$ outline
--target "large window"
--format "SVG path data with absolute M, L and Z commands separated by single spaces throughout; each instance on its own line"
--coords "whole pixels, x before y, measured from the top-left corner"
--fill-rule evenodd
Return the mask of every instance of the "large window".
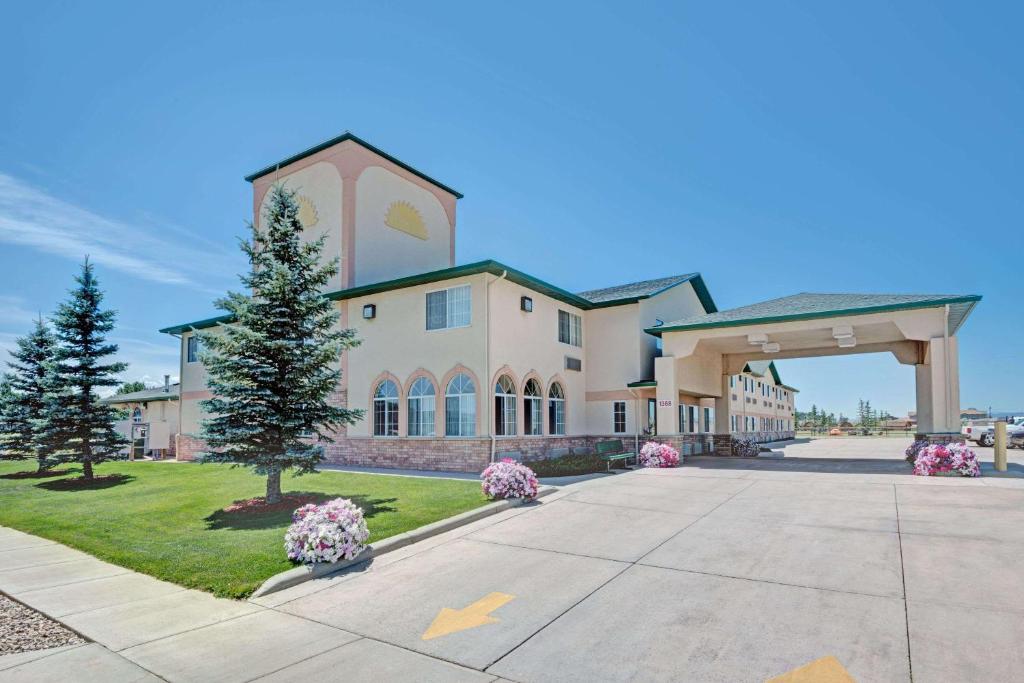
M 539 383 L 534 379 L 530 379 L 525 384 L 523 393 L 524 397 L 523 403 L 524 407 L 524 435 L 543 435 L 542 392 Z
M 197 362 L 199 349 L 199 339 L 194 335 L 187 338 L 187 362 L 192 363 Z
M 475 390 L 474 384 L 468 375 L 461 373 L 453 377 L 446 388 L 445 401 L 445 432 L 447 436 L 474 436 L 476 423 Z
M 560 342 L 569 344 L 578 347 L 582 347 L 582 320 L 580 316 L 559 309 L 558 316 L 558 338 Z
M 495 386 L 495 434 L 499 436 L 516 436 L 516 393 L 515 386 L 511 378 L 503 374 L 498 380 Z
M 693 405 L 687 405 L 687 427 L 686 431 L 693 433 L 698 431 L 698 407 Z
M 551 385 L 548 396 L 549 408 L 549 434 L 556 435 L 565 435 L 565 401 L 564 392 L 561 385 L 556 382 Z
M 712 432 L 714 429 L 714 409 L 709 407 L 703 407 L 703 432 L 708 433 Z
M 373 400 L 373 419 L 375 436 L 398 436 L 399 395 L 397 385 L 392 380 L 384 380 L 376 388 Z
M 408 399 L 408 436 L 435 436 L 435 389 L 432 383 L 426 377 L 420 377 L 415 381 L 410 389 Z
M 426 293 L 426 330 L 433 330 L 468 326 L 471 322 L 471 285 L 465 285 Z
M 613 404 L 613 433 L 618 434 L 626 433 L 626 401 L 615 401 Z

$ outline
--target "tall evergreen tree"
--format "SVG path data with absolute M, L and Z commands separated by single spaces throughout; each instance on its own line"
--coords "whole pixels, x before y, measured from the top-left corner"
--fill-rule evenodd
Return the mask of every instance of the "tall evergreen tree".
M 6 437 L 10 432 L 11 426 L 12 413 L 15 397 L 12 387 L 12 379 L 10 375 L 6 373 L 0 373 L 0 459 L 22 459 L 20 458 L 6 457 L 9 450 L 9 445 Z
M 0 457 L 7 459 L 37 459 L 39 472 L 45 470 L 52 464 L 48 460 L 49 449 L 43 438 L 49 414 L 46 398 L 47 387 L 55 358 L 56 340 L 46 323 L 40 317 L 29 334 L 16 340 L 16 348 L 10 352 L 13 360 L 8 362 L 11 372 L 9 379 L 11 392 L 4 413 L 5 433 L 0 435 Z
M 113 407 L 100 403 L 97 389 L 119 385 L 115 375 L 127 369 L 127 364 L 108 359 L 117 351 L 117 345 L 106 341 L 106 335 L 113 330 L 116 312 L 100 308 L 103 297 L 91 263 L 86 259 L 76 280 L 78 286 L 70 292 L 70 298 L 59 306 L 52 320 L 58 342 L 46 397 L 48 418 L 42 438 L 50 450 L 48 459 L 58 462 L 76 462 L 82 464 L 84 480 L 93 479 L 93 465 L 117 458 L 127 442 L 112 426 L 117 414 Z
M 276 185 L 270 192 L 269 203 L 262 216 L 264 229 L 251 225 L 252 240 L 240 244 L 250 263 L 250 271 L 239 279 L 252 295 L 230 292 L 215 305 L 230 314 L 234 321 L 213 332 L 198 333 L 204 349 L 200 356 L 208 371 L 208 386 L 214 396 L 201 404 L 212 417 L 204 421 L 203 435 L 211 449 L 202 459 L 253 467 L 256 473 L 267 477 L 266 502 L 270 504 L 281 501 L 281 472 L 293 468 L 300 474 L 313 471 L 324 455 L 320 441 L 330 441 L 337 430 L 360 419 L 363 413 L 329 404 L 328 399 L 340 380 L 339 358 L 344 350 L 358 344 L 352 329 L 338 329 L 338 315 L 332 302 L 320 295 L 338 268 L 337 258 L 322 265 L 321 255 L 326 235 L 306 243 L 294 193 Z

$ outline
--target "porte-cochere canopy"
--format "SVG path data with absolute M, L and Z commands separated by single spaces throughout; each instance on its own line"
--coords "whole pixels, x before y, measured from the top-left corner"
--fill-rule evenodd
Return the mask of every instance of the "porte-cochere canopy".
M 716 434 L 729 434 L 728 377 L 741 371 L 748 362 L 794 358 L 884 352 L 891 352 L 901 363 L 916 366 L 918 430 L 926 435 L 959 432 L 959 390 L 957 333 L 981 297 L 976 295 L 931 295 L 802 293 L 737 308 L 689 317 L 646 330 L 662 339 L 663 355 L 655 361 L 658 404 L 658 423 L 667 434 L 679 432 L 676 404 L 680 394 L 716 399 Z

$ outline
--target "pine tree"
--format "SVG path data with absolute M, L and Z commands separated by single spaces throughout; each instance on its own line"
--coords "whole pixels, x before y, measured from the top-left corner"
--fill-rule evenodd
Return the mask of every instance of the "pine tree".
M 5 433 L 0 435 L 0 457 L 14 460 L 37 459 L 39 471 L 43 471 L 53 465 L 48 460 L 49 449 L 42 439 L 48 420 L 47 388 L 56 350 L 56 339 L 40 316 L 29 334 L 16 340 L 16 349 L 10 352 L 13 359 L 7 363 L 12 371 L 9 378 L 11 392 L 4 411 Z
M 320 259 L 326 235 L 314 241 L 304 242 L 294 193 L 275 185 L 263 215 L 264 230 L 251 225 L 252 241 L 240 244 L 250 263 L 250 271 L 239 279 L 253 296 L 232 292 L 215 304 L 234 318 L 215 332 L 198 333 L 203 349 L 200 356 L 208 371 L 208 385 L 214 397 L 202 402 L 203 409 L 212 416 L 203 422 L 203 436 L 212 450 L 202 456 L 204 461 L 228 462 L 253 468 L 257 474 L 266 475 L 266 504 L 281 501 L 281 472 L 294 468 L 298 474 L 312 472 L 323 457 L 322 441 L 330 441 L 337 430 L 360 419 L 363 411 L 345 409 L 327 403 L 342 375 L 337 367 L 342 351 L 358 344 L 352 329 L 338 330 L 338 315 L 332 302 L 320 295 L 338 268 L 337 259 L 322 265 Z
M 42 438 L 50 450 L 49 459 L 58 462 L 76 462 L 82 464 L 84 480 L 93 479 L 93 465 L 112 459 L 117 459 L 128 442 L 114 430 L 115 411 L 113 407 L 100 403 L 96 389 L 119 385 L 115 375 L 127 369 L 127 364 L 107 360 L 118 349 L 117 345 L 106 341 L 106 335 L 113 329 L 116 313 L 111 310 L 101 310 L 103 295 L 98 286 L 92 264 L 86 259 L 80 275 L 76 276 L 77 287 L 71 291 L 69 300 L 60 304 L 52 320 L 58 341 L 53 368 L 47 388 L 46 402 L 49 416 Z
M 0 375 L 0 459 L 23 459 L 20 457 L 7 457 L 11 445 L 8 439 L 8 435 L 11 431 L 12 427 L 12 423 L 14 402 L 16 397 L 12 388 L 12 377 L 5 372 Z

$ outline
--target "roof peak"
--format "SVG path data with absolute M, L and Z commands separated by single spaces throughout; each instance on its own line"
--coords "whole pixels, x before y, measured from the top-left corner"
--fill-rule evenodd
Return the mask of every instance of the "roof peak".
M 340 134 L 300 152 L 245 176 L 245 180 L 251 183 L 257 179 L 326 149 L 346 141 L 351 141 L 378 155 L 439 188 L 452 194 L 460 199 L 464 196 L 459 192 L 429 176 L 408 164 L 391 155 L 356 135 L 348 130 Z

